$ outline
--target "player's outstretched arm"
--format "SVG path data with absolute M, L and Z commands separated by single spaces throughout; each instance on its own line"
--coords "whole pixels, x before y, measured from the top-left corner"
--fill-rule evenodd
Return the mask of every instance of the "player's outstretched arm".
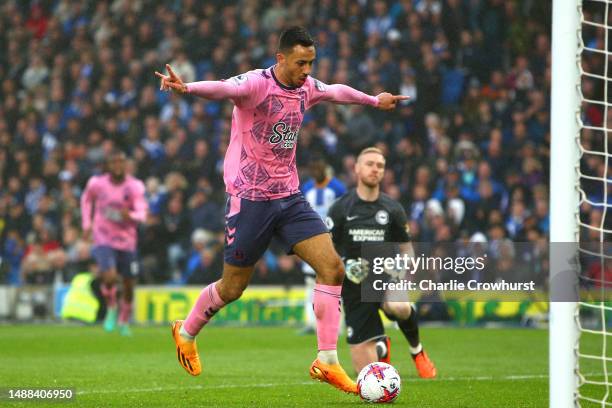
M 389 93 L 382 93 L 377 96 L 371 96 L 349 86 L 342 84 L 325 85 L 317 81 L 315 85 L 316 91 L 313 104 L 318 102 L 318 100 L 327 101 L 340 104 L 352 104 L 369 105 L 382 110 L 389 110 L 394 109 L 399 101 L 408 99 L 408 96 L 398 95 L 393 95 Z
M 230 99 L 237 100 L 248 95 L 249 90 L 249 86 L 242 86 L 233 81 L 201 81 L 189 83 L 184 83 L 180 77 L 174 72 L 169 64 L 165 64 L 169 75 L 164 75 L 157 71 L 154 73 L 161 79 L 160 90 L 171 90 L 179 94 L 190 94 L 208 99 L 218 100 L 225 99 Z

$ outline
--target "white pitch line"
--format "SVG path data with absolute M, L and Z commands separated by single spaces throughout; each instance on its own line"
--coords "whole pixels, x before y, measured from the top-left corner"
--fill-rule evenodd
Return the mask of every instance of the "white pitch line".
M 306 381 L 302 382 L 282 383 L 237 384 L 199 385 L 164 387 L 137 388 L 122 390 L 98 390 L 78 391 L 76 395 L 103 394 L 126 393 L 138 393 L 159 392 L 172 391 L 195 390 L 217 389 L 236 388 L 266 388 L 279 386 L 292 386 L 315 385 L 320 383 L 315 381 Z M 546 374 L 536 374 L 532 375 L 511 375 L 499 377 L 487 376 L 465 377 L 444 377 L 433 380 L 435 382 L 477 381 L 483 381 L 506 380 L 515 381 L 535 379 L 544 379 L 550 377 Z M 402 379 L 402 382 L 416 382 L 425 381 L 417 378 Z
M 270 383 L 248 384 L 229 384 L 207 385 L 192 385 L 186 386 L 164 387 L 161 386 L 148 388 L 140 388 L 121 390 L 100 390 L 78 391 L 77 395 L 97 394 L 120 393 L 136 393 L 157 392 L 179 390 L 194 390 L 213 389 L 236 388 L 265 388 L 279 386 L 292 386 L 317 384 L 313 381 L 308 382 L 286 383 Z

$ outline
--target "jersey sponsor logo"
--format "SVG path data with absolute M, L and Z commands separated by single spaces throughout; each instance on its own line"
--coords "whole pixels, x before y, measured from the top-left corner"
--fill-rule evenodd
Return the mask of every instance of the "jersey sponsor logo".
M 388 224 L 389 220 L 389 214 L 388 212 L 384 210 L 381 210 L 376 213 L 375 218 L 376 222 L 381 225 L 385 225 Z
M 346 219 L 347 221 L 351 221 L 358 218 L 359 216 L 357 215 L 355 216 L 347 216 Z
M 353 242 L 383 242 L 385 238 L 385 229 L 357 228 L 352 228 L 354 229 L 349 229 L 348 233 L 351 237 Z
M 329 217 L 325 217 L 325 223 L 328 229 L 331 230 L 333 229 L 334 225 L 333 219 L 332 218 L 328 216 Z
M 123 208 L 122 204 L 117 202 L 109 202 L 104 208 L 103 206 L 102 212 L 105 218 L 110 221 L 114 223 L 121 223 L 123 220 L 122 210 Z
M 273 134 L 270 136 L 269 141 L 272 144 L 281 144 L 282 148 L 292 149 L 297 141 L 298 130 L 292 130 L 291 127 L 284 122 L 280 121 L 273 125 L 272 130 Z

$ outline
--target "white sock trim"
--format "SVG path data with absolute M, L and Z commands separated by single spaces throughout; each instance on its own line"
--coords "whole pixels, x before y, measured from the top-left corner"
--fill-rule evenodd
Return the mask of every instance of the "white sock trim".
M 322 350 L 318 352 L 318 359 L 322 362 L 326 364 L 337 364 L 339 363 L 337 355 L 337 350 Z
M 417 347 L 415 347 L 409 346 L 411 354 L 414 355 L 419 354 L 423 349 L 422 345 L 420 342 Z
M 182 337 L 188 340 L 194 340 L 195 336 L 190 335 L 185 329 L 184 323 L 180 328 L 179 333 L 181 336 Z

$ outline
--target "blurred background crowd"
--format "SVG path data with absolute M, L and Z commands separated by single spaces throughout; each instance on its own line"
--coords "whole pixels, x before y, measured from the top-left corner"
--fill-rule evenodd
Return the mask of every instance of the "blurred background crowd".
M 550 55 L 551 2 L 536 0 L 237 0 L 200 1 L 194 0 L 4 0 L 0 6 L 0 283 L 48 282 L 51 271 L 62 271 L 66 279 L 74 272 L 90 269 L 89 243 L 80 236 L 79 196 L 89 176 L 103 171 L 105 156 L 116 147 L 128 152 L 130 171 L 145 182 L 151 212 L 141 230 L 139 250 L 142 264 L 142 283 L 206 283 L 218 278 L 222 264 L 224 195 L 221 164 L 228 144 L 232 104 L 162 93 L 153 73 L 169 63 L 185 81 L 223 79 L 257 68 L 274 65 L 278 34 L 284 25 L 305 25 L 316 40 L 317 56 L 313 76 L 326 83 L 344 83 L 375 96 L 383 90 L 412 97 L 392 114 L 365 107 L 321 104 L 306 114 L 299 136 L 297 161 L 302 182 L 309 178 L 308 166 L 312 157 L 325 157 L 333 174 L 350 187 L 356 182 L 352 173 L 356 152 L 373 144 L 386 152 L 387 170 L 382 189 L 405 206 L 414 240 L 438 242 L 490 242 L 506 240 L 545 243 L 549 229 Z M 259 265 L 254 283 L 302 281 L 295 259 L 272 249 Z M 584 222 L 601 221 L 601 211 L 590 207 Z

